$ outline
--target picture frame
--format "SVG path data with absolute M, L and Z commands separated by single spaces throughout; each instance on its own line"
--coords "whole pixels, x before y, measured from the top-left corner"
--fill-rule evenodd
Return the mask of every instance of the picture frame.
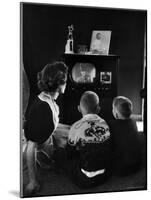
M 100 82 L 104 84 L 111 84 L 112 80 L 112 72 L 100 72 Z
M 125 10 L 106 8 L 108 9 L 91 7 L 91 8 L 81 6 L 77 7 L 72 6 L 32 3 L 21 3 L 21 58 L 20 68 L 21 70 L 21 101 L 21 121 L 20 130 L 21 134 L 20 141 L 21 150 L 20 155 L 20 164 L 21 168 L 20 179 L 20 197 L 34 197 L 66 195 L 81 194 L 119 192 L 117 191 L 143 190 L 147 190 L 146 155 L 145 149 L 146 147 L 146 136 L 147 132 L 144 127 L 144 133 L 140 132 L 143 152 L 143 164 L 140 170 L 131 176 L 125 178 L 114 175 L 103 183 L 95 187 L 84 189 L 77 185 L 61 170 L 51 163 L 51 170 L 45 170 L 35 162 L 36 167 L 35 171 L 41 187 L 35 189 L 33 193 L 29 192 L 27 187 L 29 182 L 29 170 L 27 164 L 27 138 L 25 137 L 28 115 L 35 100 L 39 94 L 37 83 L 37 75 L 44 67 L 48 63 L 52 63 L 59 60 L 65 62 L 69 69 L 65 94 L 58 98 L 56 102 L 60 109 L 60 122 L 69 126 L 79 119 L 81 119 L 81 114 L 77 108 L 80 102 L 80 99 L 83 92 L 91 90 L 99 95 L 101 106 L 100 116 L 105 120 L 112 117 L 112 103 L 113 97 L 121 94 L 127 96 L 136 102 L 134 106 L 134 114 L 141 115 L 141 110 L 142 106 L 140 96 L 141 85 L 137 83 L 142 81 L 144 66 L 142 65 L 145 46 L 144 41 L 147 11 L 137 10 Z M 67 141 L 67 135 L 58 131 L 54 145 L 56 147 L 62 147 Z M 72 50 L 68 47 L 66 52 L 65 49 L 68 39 L 68 26 L 74 24 Z M 80 62 L 84 66 L 80 71 L 83 81 L 77 81 L 76 76 L 72 78 L 74 66 L 78 69 Z M 101 33 L 101 44 L 95 48 L 93 47 L 96 35 Z M 98 71 L 93 77 L 92 82 L 92 75 L 95 70 L 86 70 L 85 66 L 94 65 Z M 58 13 L 65 17 L 58 18 Z M 112 33 L 112 48 L 110 48 L 111 38 Z M 144 118 L 143 126 L 146 127 L 146 122 Z M 86 49 L 90 44 L 90 52 Z M 91 75 L 89 80 L 87 77 L 87 73 Z M 120 22 L 125 18 L 125 24 Z M 78 22 L 83 19 L 82 25 Z M 138 37 L 135 37 L 138 32 L 140 33 Z M 127 74 L 122 70 L 127 69 Z M 105 19 L 99 23 L 101 18 Z M 93 20 L 88 22 L 88 18 Z M 122 44 L 127 41 L 127 45 Z
M 111 36 L 111 31 L 109 30 L 105 31 L 107 30 L 104 31 L 100 30 L 94 30 L 92 33 L 90 48 L 90 52 L 92 52 L 92 54 L 99 54 L 108 55 L 109 53 L 110 42 Z

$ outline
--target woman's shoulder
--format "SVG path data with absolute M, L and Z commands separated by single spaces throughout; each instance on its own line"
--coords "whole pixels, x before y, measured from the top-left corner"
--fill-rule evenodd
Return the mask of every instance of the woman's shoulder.
M 37 96 L 34 101 L 32 105 L 33 108 L 38 107 L 48 107 L 49 106 L 47 102 L 43 101 Z
M 48 103 L 44 101 L 43 101 L 37 97 L 36 97 L 31 107 L 31 113 L 49 113 L 47 112 L 51 113 L 52 113 L 52 112 Z

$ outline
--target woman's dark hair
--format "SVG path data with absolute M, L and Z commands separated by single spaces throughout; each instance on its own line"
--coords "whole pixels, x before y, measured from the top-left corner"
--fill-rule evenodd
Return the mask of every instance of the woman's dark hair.
M 42 70 L 42 71 L 37 74 L 37 78 L 38 82 L 37 84 L 40 91 L 43 92 L 41 91 L 50 92 L 55 92 L 59 85 L 62 85 L 66 83 L 67 77 L 67 71 L 68 69 L 64 62 L 59 62 L 59 61 L 51 64 L 47 64 Z

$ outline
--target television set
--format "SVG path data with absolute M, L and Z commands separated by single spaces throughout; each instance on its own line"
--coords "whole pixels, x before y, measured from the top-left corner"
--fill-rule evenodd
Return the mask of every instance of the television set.
M 113 118 L 112 111 L 112 102 L 114 97 L 117 96 L 118 88 L 117 88 L 119 57 L 118 55 L 94 55 L 72 54 L 63 54 L 63 61 L 67 64 L 68 68 L 68 76 L 66 88 L 65 92 L 63 96 L 63 101 L 64 101 L 62 109 L 62 113 L 65 113 L 60 117 L 61 123 L 71 124 L 80 119 L 81 115 L 78 110 L 77 107 L 79 104 L 81 96 L 85 91 L 94 91 L 99 97 L 100 101 L 101 111 L 99 114 L 101 116 L 106 120 L 110 120 Z

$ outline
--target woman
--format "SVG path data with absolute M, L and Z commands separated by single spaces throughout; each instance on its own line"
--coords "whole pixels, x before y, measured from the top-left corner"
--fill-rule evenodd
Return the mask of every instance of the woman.
M 26 157 L 27 164 L 29 177 L 29 182 L 26 187 L 26 193 L 30 194 L 38 190 L 39 190 L 40 186 L 37 180 L 36 173 L 36 160 L 40 166 L 42 164 L 38 158 L 38 152 L 43 152 L 48 158 L 51 152 L 52 142 L 52 135 L 56 129 L 58 125 L 59 121 L 58 114 L 59 116 L 59 109 L 55 101 L 58 98 L 59 94 L 64 93 L 66 85 L 67 77 L 67 66 L 62 62 L 56 62 L 52 64 L 47 64 L 42 71 L 38 73 L 38 87 L 41 93 L 37 96 L 31 107 L 27 117 L 27 121 L 25 127 L 25 136 L 27 140 Z

